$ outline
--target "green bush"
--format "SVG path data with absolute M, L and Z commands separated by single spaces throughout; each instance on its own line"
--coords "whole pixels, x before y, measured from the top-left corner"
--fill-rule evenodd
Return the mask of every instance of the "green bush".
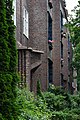
M 64 92 L 64 95 L 62 92 L 62 96 L 60 92 L 58 95 L 57 95 L 52 92 L 53 91 L 49 92 L 42 93 L 43 97 L 42 97 L 38 95 L 34 96 L 34 94 L 30 92 L 27 88 L 23 88 L 25 89 L 18 89 L 18 96 L 16 101 L 18 106 L 19 106 L 19 110 L 18 119 L 21 120 L 30 120 L 28 119 L 33 120 L 79 120 L 80 118 L 80 108 L 78 107 L 79 95 L 73 96 L 68 94 Z
M 2 120 L 15 120 L 13 119 L 17 120 L 17 115 L 18 109 L 17 109 L 18 107 L 16 103 L 16 95 L 17 97 L 16 87 L 19 79 L 16 71 L 17 61 L 17 53 L 16 46 L 15 33 L 14 35 L 15 31 L 15 28 L 14 23 L 12 19 L 13 12 L 12 5 L 13 0 L 0 0 L 0 116 Z
M 71 95 L 65 92 L 62 92 L 60 87 L 60 90 L 59 87 L 56 91 L 56 88 L 53 86 L 52 85 L 50 89 L 49 87 L 49 92 L 45 92 L 44 94 L 45 100 L 47 104 L 47 110 L 48 108 L 51 112 L 52 113 L 51 120 L 79 120 L 80 118 L 80 107 L 79 109 L 80 101 L 80 96 L 78 95 Z M 55 92 L 58 91 L 58 93 Z
M 8 41 L 7 43 L 9 35 L 8 32 L 8 25 L 6 19 L 6 14 L 5 5 L 5 1 L 4 0 L 0 0 L 0 71 L 4 71 L 4 72 L 9 70 L 10 55 L 10 52 L 8 46 Z
M 30 120 L 28 119 L 33 120 L 49 120 L 50 114 L 49 109 L 48 111 L 45 103 L 43 99 L 42 101 L 41 96 L 39 99 L 39 95 L 37 99 L 37 96 L 35 96 L 25 88 L 24 89 L 20 89 L 18 90 L 18 94 L 17 101 L 16 101 L 19 107 L 19 111 L 18 118 L 20 120 Z
M 8 26 L 8 45 L 10 53 L 10 59 L 9 68 L 10 72 L 15 72 L 16 71 L 17 63 L 17 50 L 16 45 L 15 34 L 15 30 L 14 21 L 12 20 L 12 16 L 14 12 L 13 8 L 12 10 L 13 0 L 6 0 L 6 19 Z
M 17 77 L 16 75 L 14 80 L 14 76 L 12 74 L 8 73 L 0 73 L 0 112 L 5 119 L 5 120 L 9 119 L 10 120 L 14 119 L 13 120 L 17 118 L 17 111 L 16 98 L 17 94 L 16 93 L 16 84 L 13 84 L 13 80 L 15 83 L 15 79 L 19 80 L 17 79 L 19 78 Z
M 68 112 L 58 111 L 54 111 L 52 115 L 51 120 L 78 120 L 78 115 L 76 114 L 71 113 L 71 114 Z

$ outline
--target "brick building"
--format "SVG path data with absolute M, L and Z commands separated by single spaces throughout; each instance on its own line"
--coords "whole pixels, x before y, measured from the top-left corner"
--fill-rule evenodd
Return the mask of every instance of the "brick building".
M 56 86 L 63 86 L 66 90 L 68 89 L 70 80 L 69 81 L 70 73 L 69 75 L 70 70 L 68 69 L 69 67 L 69 57 L 70 53 L 69 44 L 70 44 L 68 31 L 67 28 L 64 27 L 64 23 L 67 22 L 67 12 L 64 0 L 14 0 L 14 5 L 13 5 L 15 9 L 14 14 L 14 19 L 16 27 L 16 37 L 18 53 L 18 70 L 21 76 L 21 84 L 23 85 L 28 84 L 30 90 L 36 92 L 36 88 L 37 82 L 39 79 L 41 83 L 41 89 L 44 91 L 48 88 L 49 84 L 49 83 L 53 83 Z

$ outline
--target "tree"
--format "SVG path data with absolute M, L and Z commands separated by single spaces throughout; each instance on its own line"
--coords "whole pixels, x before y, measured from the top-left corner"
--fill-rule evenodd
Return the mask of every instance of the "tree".
M 9 68 L 10 55 L 9 57 L 10 54 L 8 46 L 8 36 L 9 38 L 8 31 L 8 25 L 6 19 L 6 15 L 5 4 L 4 0 L 0 0 L 0 72 L 4 71 L 5 72 L 10 69 Z
M 14 23 L 12 19 L 13 12 L 12 8 L 12 4 L 13 0 L 0 0 L 0 114 L 1 118 L 0 119 L 6 120 L 10 119 L 8 120 L 15 120 L 13 119 L 17 120 L 17 111 L 16 98 L 17 96 L 16 87 L 19 79 L 18 78 L 16 66 L 17 66 L 17 51 L 16 46 L 15 33 L 14 35 L 15 31 L 15 28 Z
M 78 84 L 80 87 L 79 83 L 80 85 L 80 74 L 79 76 L 80 72 L 80 0 L 78 1 L 78 5 L 74 8 L 73 12 L 75 13 L 75 17 L 71 17 L 68 25 L 70 32 L 71 37 L 71 41 L 73 45 L 73 67 L 75 67 L 77 71 Z M 78 88 L 80 89 L 79 86 Z
M 6 16 L 8 27 L 8 33 L 9 35 L 8 44 L 10 51 L 10 64 L 9 68 L 10 66 L 10 71 L 13 72 L 17 71 L 16 70 L 17 58 L 17 52 L 16 45 L 15 34 L 15 30 L 14 21 L 12 20 L 12 16 L 14 12 L 13 8 L 12 10 L 13 0 L 6 0 Z

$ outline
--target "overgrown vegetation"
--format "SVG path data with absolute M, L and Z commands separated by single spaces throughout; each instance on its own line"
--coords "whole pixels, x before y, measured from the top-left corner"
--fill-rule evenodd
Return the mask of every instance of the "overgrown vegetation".
M 13 15 L 12 8 L 12 0 L 0 0 L 0 120 L 9 120 L 7 119 L 12 120 L 17 119 L 17 109 L 16 98 L 17 94 L 16 89 L 17 83 L 19 79 L 17 74 L 16 67 L 17 63 L 17 59 L 16 44 L 14 31 L 15 29 L 14 24 L 12 20 L 12 13 Z
M 16 101 L 18 106 L 19 106 L 19 110 L 18 119 L 21 120 L 80 120 L 80 95 L 70 95 L 62 90 L 60 89 L 62 88 L 56 88 L 52 85 L 51 85 L 48 91 L 44 93 L 42 93 L 43 97 L 39 94 L 39 95 L 34 96 L 34 94 L 27 90 L 27 88 L 22 89 L 18 89 L 18 96 Z M 58 94 L 57 92 L 58 90 Z
M 73 66 L 76 70 L 77 71 L 77 75 L 78 89 L 80 92 L 80 0 L 78 1 L 78 5 L 74 8 L 73 12 L 75 16 L 76 17 L 71 16 L 70 19 L 68 26 L 70 32 L 71 40 L 73 47 Z
M 33 93 L 32 93 L 26 88 L 21 89 L 17 87 L 17 85 L 19 78 L 17 74 L 16 68 L 17 62 L 17 54 L 16 45 L 14 29 L 15 30 L 14 24 L 12 20 L 12 16 L 13 12 L 12 7 L 12 1 L 14 0 L 0 0 L 0 120 L 80 120 L 80 95 L 70 95 L 62 90 L 62 88 L 56 88 L 52 85 L 51 84 L 47 92 L 43 93 L 42 93 L 40 89 L 40 84 L 38 80 L 37 87 L 37 94 L 35 97 Z M 75 51 L 78 51 L 79 47 L 76 47 Z M 75 63 L 79 61 L 75 61 L 75 60 L 79 60 L 75 58 L 74 62 Z M 76 67 L 78 70 L 79 73 L 79 69 L 76 64 Z M 77 56 L 78 52 L 77 53 L 77 54 L 75 53 Z M 77 31 L 73 32 L 76 33 L 76 32 Z M 77 44 L 78 46 L 80 45 L 78 44 Z

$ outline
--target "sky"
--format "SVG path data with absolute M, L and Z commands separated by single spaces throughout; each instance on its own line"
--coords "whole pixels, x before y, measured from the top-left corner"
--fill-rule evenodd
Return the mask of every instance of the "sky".
M 78 0 L 65 0 L 66 2 L 66 7 L 68 11 L 69 14 L 71 14 L 71 10 L 75 8 L 74 7 L 78 4 Z

